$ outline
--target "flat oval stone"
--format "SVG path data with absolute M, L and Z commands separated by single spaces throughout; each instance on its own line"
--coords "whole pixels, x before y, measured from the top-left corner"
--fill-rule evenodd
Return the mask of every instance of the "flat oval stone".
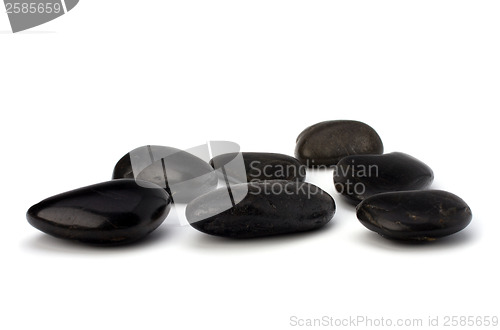
M 115 166 L 112 179 L 129 178 L 134 178 L 139 180 L 151 182 L 164 188 L 170 193 L 174 202 L 186 203 L 193 199 L 210 191 L 215 190 L 218 184 L 218 176 L 210 165 L 202 159 L 182 150 L 170 147 L 162 146 L 143 146 L 135 149 L 123 156 Z
M 402 240 L 428 241 L 453 234 L 462 230 L 471 222 L 472 216 L 471 209 L 461 198 L 449 192 L 437 190 L 427 190 L 425 191 L 414 191 L 383 193 L 369 197 L 359 204 L 356 209 L 357 217 L 364 226 L 387 238 Z
M 335 211 L 335 203 L 331 196 L 313 184 L 279 180 L 281 181 L 269 181 L 235 185 L 231 187 L 230 196 L 241 196 L 236 203 L 228 203 L 228 192 L 227 188 L 221 188 L 198 198 L 189 203 L 186 209 L 186 216 L 192 227 L 204 233 L 217 236 L 236 238 L 251 238 L 307 231 L 322 227 L 331 220 Z
M 215 157 L 210 161 L 210 165 L 215 169 L 219 169 L 224 167 L 224 172 L 231 181 L 240 183 L 253 182 L 257 182 L 269 180 L 282 180 L 303 182 L 305 180 L 306 170 L 304 166 L 295 158 L 287 155 L 276 153 L 252 152 L 243 152 L 239 153 L 229 153 L 220 155 Z M 226 166 L 233 161 L 237 161 L 237 155 L 241 153 L 246 171 L 245 175 L 241 175 L 239 172 L 240 167 L 236 166 Z
M 132 179 L 121 179 L 101 183 L 66 192 L 46 199 L 32 206 L 27 213 L 27 220 L 34 227 L 50 235 L 60 238 L 79 241 L 86 243 L 102 245 L 112 245 L 129 243 L 141 239 L 158 227 L 168 215 L 170 208 L 171 198 L 165 190 L 149 182 L 137 182 Z
M 307 128 L 299 135 L 296 141 L 295 156 L 301 162 L 309 167 L 317 167 L 332 166 L 337 164 L 341 158 L 351 155 L 362 154 L 383 154 L 383 144 L 378 134 L 373 128 L 362 122 L 349 120 L 332 120 L 318 123 Z
M 434 176 L 432 169 L 424 163 L 417 159 L 404 153 L 397 152 L 380 155 L 353 155 L 342 158 L 337 165 L 334 172 L 334 181 L 336 190 L 350 201 L 355 204 L 370 196 L 380 193 L 397 191 L 418 190 L 426 188 L 433 182 Z

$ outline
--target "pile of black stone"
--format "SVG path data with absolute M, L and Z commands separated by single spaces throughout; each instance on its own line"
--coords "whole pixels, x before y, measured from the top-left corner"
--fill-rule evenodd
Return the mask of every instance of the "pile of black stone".
M 190 225 L 201 232 L 218 236 L 236 238 L 250 238 L 309 231 L 322 227 L 332 219 L 336 206 L 331 195 L 311 183 L 306 182 L 306 167 L 333 170 L 335 188 L 349 203 L 356 205 L 357 217 L 363 225 L 385 237 L 401 240 L 429 241 L 458 232 L 470 223 L 472 216 L 470 209 L 462 199 L 448 192 L 428 189 L 433 180 L 433 171 L 424 163 L 406 154 L 398 152 L 383 154 L 383 144 L 378 134 L 369 125 L 356 121 L 339 120 L 324 122 L 308 127 L 297 138 L 295 157 L 274 153 L 230 152 L 217 155 L 207 162 L 192 154 L 175 148 L 159 146 L 146 146 L 135 149 L 123 156 L 114 167 L 112 180 L 50 197 L 31 207 L 27 213 L 28 222 L 39 230 L 56 237 L 92 244 L 107 245 L 125 244 L 144 238 L 164 221 L 172 205 L 187 204 L 185 215 Z
M 357 217 L 364 226 L 387 238 L 402 240 L 429 241 L 453 234 L 465 228 L 470 222 L 472 218 L 471 210 L 461 198 L 449 192 L 438 190 L 427 190 L 435 178 L 432 169 L 421 161 L 409 155 L 399 152 L 383 154 L 383 143 L 374 129 L 364 123 L 356 121 L 338 120 L 318 123 L 305 129 L 298 137 L 295 153 L 299 160 L 310 167 L 333 167 L 335 188 L 350 203 L 356 205 Z

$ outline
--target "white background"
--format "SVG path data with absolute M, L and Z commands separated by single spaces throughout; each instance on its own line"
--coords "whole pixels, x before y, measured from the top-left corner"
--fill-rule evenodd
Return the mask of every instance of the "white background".
M 11 34 L 6 14 L 0 13 L 0 76 L 2 207 L 0 329 L 291 329 L 290 316 L 303 318 L 365 316 L 375 318 L 427 318 L 431 316 L 500 316 L 498 256 L 499 239 L 498 198 L 498 123 L 493 116 L 500 108 L 500 3 L 496 1 L 234 1 L 178 1 L 82 0 L 72 11 L 58 19 L 23 33 Z M 451 191 L 467 201 L 475 218 L 465 231 L 433 244 L 403 245 L 390 242 L 365 229 L 357 220 L 353 210 L 334 192 L 330 174 L 308 177 L 334 196 L 338 210 L 328 227 L 314 233 L 246 241 L 231 241 L 209 237 L 191 228 L 162 226 L 140 245 L 107 249 L 84 247 L 52 238 L 31 227 L 24 218 L 27 208 L 50 195 L 110 179 L 115 162 L 134 147 L 151 144 L 188 148 L 213 140 L 229 140 L 239 143 L 243 151 L 272 151 L 293 155 L 296 137 L 306 126 L 330 119 L 361 119 L 379 131 L 387 152 L 402 151 L 421 159 L 435 170 L 435 188 Z

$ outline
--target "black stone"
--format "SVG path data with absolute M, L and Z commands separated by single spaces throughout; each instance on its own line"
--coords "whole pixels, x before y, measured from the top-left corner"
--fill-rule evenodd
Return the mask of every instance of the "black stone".
M 192 227 L 207 234 L 218 236 L 234 238 L 251 238 L 306 231 L 320 228 L 330 221 L 335 211 L 335 204 L 333 199 L 329 194 L 312 184 L 281 180 L 232 185 L 230 193 L 235 202 L 229 201 L 227 188 L 221 188 L 198 198 L 189 203 L 186 210 L 186 216 Z
M 357 206 L 357 217 L 364 226 L 387 238 L 403 240 L 427 241 L 453 234 L 463 229 L 471 222 L 472 214 L 468 205 L 459 197 L 451 193 L 438 190 L 428 190 L 426 191 L 414 191 L 385 193 L 372 196 L 366 199 Z
M 210 165 L 215 169 L 220 169 L 224 166 L 224 172 L 230 181 L 240 183 L 253 182 L 257 182 L 269 180 L 283 180 L 303 182 L 305 180 L 306 172 L 305 167 L 295 158 L 287 155 L 275 153 L 251 152 L 243 152 L 239 153 L 229 153 L 220 155 L 215 157 L 210 161 Z M 226 166 L 232 162 L 238 161 L 237 155 L 242 155 L 243 162 L 246 170 L 246 175 L 242 177 L 238 166 Z
M 332 120 L 318 123 L 307 128 L 299 135 L 296 141 L 295 156 L 301 162 L 309 167 L 326 166 L 332 166 L 337 164 L 340 159 L 346 156 L 360 154 L 383 154 L 383 144 L 379 136 L 374 129 L 364 123 L 358 121 L 344 120 Z
M 166 189 L 171 195 L 174 202 L 186 203 L 193 199 L 210 191 L 215 190 L 218 184 L 218 176 L 210 165 L 202 159 L 182 150 L 170 147 L 162 146 L 144 146 L 136 149 L 128 153 L 121 158 L 115 166 L 112 179 L 129 178 L 133 178 L 154 183 Z
M 67 192 L 46 199 L 32 206 L 27 213 L 27 220 L 34 227 L 55 237 L 100 245 L 112 245 L 129 243 L 141 239 L 158 227 L 169 213 L 171 198 L 165 190 L 151 183 L 129 179 L 122 179 L 100 183 Z
M 409 155 L 399 152 L 394 152 L 389 154 L 379 155 L 355 155 L 342 158 L 337 165 L 334 172 L 334 181 L 336 190 L 350 201 L 355 204 L 370 196 L 380 193 L 397 191 L 418 190 L 426 188 L 432 183 L 434 176 L 431 168 L 419 160 Z

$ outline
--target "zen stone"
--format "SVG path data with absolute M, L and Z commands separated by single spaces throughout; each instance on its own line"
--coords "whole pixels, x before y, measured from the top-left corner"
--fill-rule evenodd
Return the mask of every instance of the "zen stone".
M 212 235 L 233 238 L 251 238 L 307 231 L 320 228 L 330 221 L 335 211 L 335 203 L 331 196 L 313 184 L 279 180 L 233 185 L 231 189 L 221 188 L 198 198 L 189 203 L 186 210 L 186 216 L 192 227 L 204 233 Z
M 419 160 L 409 155 L 399 152 L 394 152 L 389 154 L 379 155 L 359 155 L 347 156 L 340 160 L 334 172 L 334 179 L 336 190 L 353 203 L 357 204 L 364 199 L 375 194 L 395 191 L 420 190 L 428 187 L 433 181 L 434 176 L 431 168 Z
M 358 121 L 344 120 L 332 120 L 318 123 L 307 128 L 299 135 L 296 141 L 295 156 L 301 162 L 309 167 L 329 167 L 337 164 L 340 159 L 346 156 L 361 154 L 383 154 L 383 144 L 377 132 L 371 127 L 364 123 Z
M 141 239 L 158 227 L 168 215 L 170 208 L 171 198 L 165 190 L 149 182 L 142 182 L 131 179 L 121 179 L 101 183 L 70 191 L 48 198 L 32 206 L 27 213 L 28 222 L 34 227 L 50 235 L 60 238 L 101 245 L 113 245 L 129 243 Z
M 253 182 L 257 182 L 269 180 L 283 180 L 304 182 L 307 169 L 295 158 L 287 155 L 275 153 L 251 152 L 242 152 L 241 155 L 243 159 L 244 166 L 246 170 L 245 173 L 240 173 L 242 167 L 236 166 L 231 166 L 231 162 L 237 162 L 239 153 L 229 153 L 220 155 L 213 158 L 210 163 L 214 169 L 222 169 L 224 173 L 230 181 L 240 183 Z
M 215 190 L 218 184 L 218 176 L 210 165 L 202 159 L 182 150 L 170 147 L 162 146 L 145 146 L 133 150 L 121 158 L 116 165 L 113 172 L 112 179 L 127 178 L 133 178 L 154 183 L 166 189 L 171 195 L 174 202 L 186 203 L 193 199 L 210 191 Z
M 387 238 L 402 240 L 428 241 L 453 234 L 462 230 L 471 222 L 472 216 L 471 209 L 461 198 L 449 192 L 437 190 L 428 190 L 426 191 L 413 191 L 385 193 L 372 196 L 366 199 L 357 206 L 357 217 L 364 226 Z

